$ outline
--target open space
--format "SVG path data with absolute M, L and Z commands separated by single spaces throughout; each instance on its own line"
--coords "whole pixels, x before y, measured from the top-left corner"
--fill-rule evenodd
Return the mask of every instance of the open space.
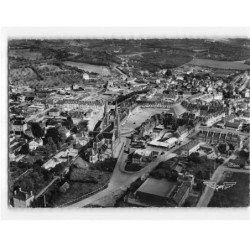
M 86 63 L 79 62 L 65 61 L 64 64 L 68 66 L 76 67 L 87 72 L 92 73 L 96 73 L 102 75 L 110 75 L 110 69 L 109 71 L 108 67 L 98 65 L 94 65 Z
M 222 179 L 219 184 L 221 184 L 225 182 L 236 182 L 236 185 L 233 186 L 225 190 L 223 190 L 215 191 L 213 196 L 208 206 L 211 207 L 245 207 L 249 206 L 249 174 L 245 173 L 234 173 L 227 171 L 223 173 L 223 175 Z
M 193 59 L 192 61 L 187 64 L 189 64 L 197 66 L 209 67 L 211 68 L 226 69 L 243 70 L 248 70 L 250 69 L 250 65 L 247 65 L 240 62 L 228 61 L 221 61 L 205 59 Z
M 128 118 L 126 122 L 121 127 L 121 134 L 126 134 L 132 133 L 133 130 L 141 125 L 144 121 L 148 119 L 152 116 L 160 113 L 165 112 L 169 109 L 164 109 L 156 108 L 158 109 L 152 108 L 145 108 L 143 109 L 139 107 L 137 107 L 137 108 L 133 110 L 131 114 Z

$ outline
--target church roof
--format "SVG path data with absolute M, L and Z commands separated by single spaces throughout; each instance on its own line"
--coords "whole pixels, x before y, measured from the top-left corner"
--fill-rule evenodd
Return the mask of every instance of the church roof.
M 170 108 L 170 113 L 172 113 L 178 117 L 187 111 L 180 103 L 178 103 L 174 105 Z

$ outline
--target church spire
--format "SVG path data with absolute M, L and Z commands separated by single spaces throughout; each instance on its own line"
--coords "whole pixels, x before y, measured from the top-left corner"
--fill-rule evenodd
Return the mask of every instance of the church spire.
M 103 118 L 103 129 L 104 129 L 108 126 L 109 122 L 108 106 L 108 105 L 107 101 L 105 101 L 104 109 Z
M 116 101 L 115 108 L 115 128 L 117 132 L 117 136 L 120 140 L 120 119 L 118 107 L 117 103 Z

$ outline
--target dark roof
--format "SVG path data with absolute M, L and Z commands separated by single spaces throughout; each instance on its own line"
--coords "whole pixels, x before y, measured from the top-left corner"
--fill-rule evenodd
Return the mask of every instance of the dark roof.
M 173 197 L 173 200 L 178 204 L 179 204 L 183 197 L 186 193 L 190 187 L 192 185 L 188 182 L 183 182 L 180 187 L 179 187 L 177 191 Z
M 13 123 L 13 125 L 24 125 L 26 122 L 22 120 L 15 120 Z
M 235 122 L 226 122 L 225 126 L 228 127 L 234 128 L 238 128 L 240 124 L 241 123 Z
M 112 139 L 113 135 L 112 131 L 111 133 L 105 132 L 103 132 L 103 137 L 106 139 Z
M 90 131 L 89 134 L 90 137 L 96 137 L 99 133 L 99 131 Z
M 109 132 L 113 130 L 114 128 L 114 123 L 113 122 L 102 131 L 104 132 Z
M 136 192 L 146 193 L 162 197 L 166 197 L 166 198 L 170 197 L 170 196 L 176 185 L 175 183 L 164 180 L 159 180 L 152 178 L 148 178 L 139 188 Z
M 94 129 L 94 131 L 97 131 L 99 128 L 102 122 L 102 120 L 99 120 L 95 126 Z

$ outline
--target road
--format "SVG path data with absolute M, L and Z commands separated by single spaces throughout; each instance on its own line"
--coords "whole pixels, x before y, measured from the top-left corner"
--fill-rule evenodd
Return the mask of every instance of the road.
M 227 158 L 225 162 L 216 169 L 210 181 L 218 183 L 220 180 L 222 176 L 225 171 L 235 172 L 248 173 L 249 175 L 249 170 L 243 169 L 239 169 L 229 168 L 224 165 L 226 163 L 232 158 L 234 157 L 233 154 L 228 158 Z M 214 189 L 207 186 L 206 187 L 204 191 L 197 204 L 197 207 L 207 207 L 209 203 L 213 196 L 215 189 Z
M 107 206 L 113 206 L 118 198 L 122 195 L 131 184 L 139 178 L 151 172 L 161 161 L 165 161 L 176 156 L 176 154 L 172 153 L 173 151 L 184 145 L 179 145 L 164 153 L 164 155 L 160 155 L 152 162 L 151 162 L 141 170 L 137 172 L 133 173 L 124 171 L 125 162 L 127 155 L 124 151 L 124 146 L 129 144 L 128 138 L 122 138 L 124 143 L 116 165 L 114 170 L 107 188 L 99 192 L 94 195 L 83 200 L 75 203 L 66 207 L 77 208 L 81 208 L 90 205 L 94 205 L 106 207 Z

